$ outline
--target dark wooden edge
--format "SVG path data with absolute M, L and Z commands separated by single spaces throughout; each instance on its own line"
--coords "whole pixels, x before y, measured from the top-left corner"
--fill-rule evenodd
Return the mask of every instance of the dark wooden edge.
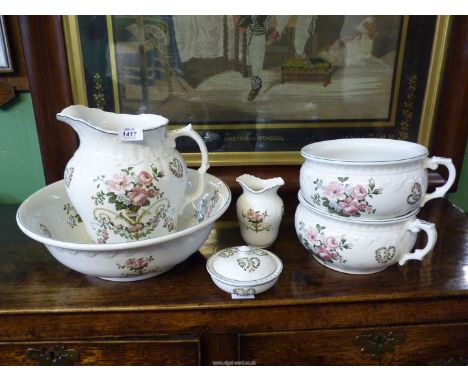
M 56 114 L 72 103 L 72 96 L 69 78 L 62 25 L 60 16 L 19 16 L 20 29 L 33 103 L 35 118 L 42 158 L 46 182 L 51 183 L 63 178 L 63 172 L 66 164 L 78 146 L 78 140 L 72 129 L 56 120 Z
M 62 179 L 65 165 L 78 147 L 78 139 L 72 130 L 55 119 L 55 114 L 73 102 L 69 78 L 62 24 L 60 16 L 20 16 L 19 19 L 32 94 L 37 127 L 46 180 L 49 183 Z M 461 168 L 468 129 L 466 116 L 468 68 L 468 41 L 467 32 L 468 16 L 455 16 L 447 58 L 445 75 L 440 97 L 440 107 L 434 128 L 434 136 L 430 154 L 452 158 L 459 174 Z M 299 189 L 299 166 L 254 166 L 216 167 L 212 166 L 210 172 L 224 180 L 230 187 L 238 187 L 235 178 L 242 173 L 247 172 L 263 177 L 283 176 L 288 189 Z M 442 184 L 445 175 L 442 168 L 442 176 L 430 175 L 430 183 Z
M 13 63 L 13 72 L 0 72 L 0 107 L 3 107 L 16 98 L 18 90 L 19 91 L 29 90 L 29 86 L 24 59 L 24 57 L 19 28 L 17 16 L 4 16 L 5 26 L 9 41 L 9 45 L 11 56 Z
M 14 66 L 14 71 L 10 73 L 2 73 L 0 76 L 0 81 L 14 87 L 15 91 L 25 91 L 29 90 L 29 86 L 22 44 L 18 20 L 18 16 L 5 16 L 5 23 L 10 41 L 10 49 Z
M 468 56 L 468 16 L 454 16 L 450 44 L 448 48 L 445 70 L 439 101 L 438 110 L 435 122 L 433 139 L 431 147 L 431 154 L 434 155 L 452 158 L 458 174 L 460 174 L 463 162 L 465 148 L 468 135 Z M 440 172 L 444 178 L 448 176 L 445 168 L 441 168 Z M 451 193 L 455 191 L 460 177 L 458 175 L 457 180 L 451 190 Z

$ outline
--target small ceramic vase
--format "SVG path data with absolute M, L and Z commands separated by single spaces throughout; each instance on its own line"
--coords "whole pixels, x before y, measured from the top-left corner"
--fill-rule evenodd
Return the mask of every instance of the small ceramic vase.
M 243 189 L 243 194 L 237 199 L 237 215 L 242 236 L 245 242 L 251 246 L 263 248 L 271 246 L 276 239 L 284 210 L 284 206 L 281 198 L 277 195 L 277 191 L 280 186 L 285 185 L 283 179 L 279 177 L 266 180 L 261 179 L 251 175 L 245 174 L 236 179 Z

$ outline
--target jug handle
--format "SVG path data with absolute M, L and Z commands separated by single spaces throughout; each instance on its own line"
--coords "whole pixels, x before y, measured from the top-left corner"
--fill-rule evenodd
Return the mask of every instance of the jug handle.
M 456 175 L 456 170 L 450 158 L 440 157 L 434 156 L 434 157 L 426 159 L 425 168 L 429 168 L 433 170 L 437 169 L 439 165 L 445 166 L 448 170 L 449 176 L 445 184 L 441 186 L 436 188 L 432 193 L 426 194 L 423 196 L 420 207 L 423 207 L 430 199 L 444 197 L 451 187 L 455 181 Z
M 422 260 L 434 247 L 437 240 L 437 232 L 435 226 L 435 224 L 424 221 L 424 220 L 417 219 L 412 221 L 407 224 L 406 229 L 414 233 L 417 233 L 422 230 L 426 232 L 428 238 L 426 246 L 422 249 L 417 249 L 413 252 L 402 255 L 399 261 L 399 265 L 403 265 L 409 260 Z
M 201 165 L 198 169 L 198 185 L 196 190 L 192 194 L 187 195 L 183 205 L 180 211 L 182 211 L 185 206 L 199 198 L 203 192 L 204 188 L 204 176 L 210 166 L 208 156 L 208 151 L 205 143 L 200 135 L 195 131 L 193 129 L 191 124 L 190 124 L 180 129 L 169 131 L 167 135 L 168 144 L 173 148 L 175 148 L 175 139 L 182 136 L 186 136 L 192 138 L 196 142 L 200 149 L 202 157 L 201 161 Z

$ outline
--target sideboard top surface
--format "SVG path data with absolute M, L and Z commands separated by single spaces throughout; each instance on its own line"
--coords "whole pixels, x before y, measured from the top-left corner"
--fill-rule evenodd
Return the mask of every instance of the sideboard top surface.
M 124 311 L 140 311 L 247 308 L 252 307 L 355 302 L 468 297 L 468 216 L 445 199 L 430 201 L 418 217 L 436 223 L 439 238 L 435 248 L 422 262 L 412 261 L 401 267 L 395 265 L 379 273 L 368 275 L 350 275 L 337 272 L 324 267 L 315 261 L 306 251 L 297 239 L 293 223 L 295 209 L 298 203 L 297 196 L 292 193 L 281 194 L 285 202 L 285 214 L 277 241 L 270 249 L 282 259 L 284 266 L 278 282 L 273 288 L 251 300 L 233 300 L 213 284 L 205 268 L 206 258 L 222 248 L 243 244 L 235 216 L 235 198 L 226 214 L 215 225 L 203 247 L 186 261 L 164 274 L 154 278 L 135 282 L 110 282 L 78 273 L 65 267 L 52 257 L 43 245 L 28 238 L 18 228 L 15 221 L 16 206 L 0 206 L 0 314 L 10 314 Z M 419 245 L 424 245 L 424 237 Z

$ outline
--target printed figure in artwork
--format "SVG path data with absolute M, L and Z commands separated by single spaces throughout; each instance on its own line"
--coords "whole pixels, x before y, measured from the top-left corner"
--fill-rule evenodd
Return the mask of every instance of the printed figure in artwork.
M 373 56 L 374 42 L 377 35 L 377 25 L 374 17 L 367 17 L 355 27 L 355 32 L 354 34 L 337 39 L 332 45 L 320 52 L 319 56 L 329 62 L 334 66 L 339 67 L 362 64 L 367 59 Z
M 163 115 L 174 121 L 199 120 L 215 121 L 221 125 L 240 122 L 283 123 L 294 120 L 354 120 L 386 118 L 392 100 L 394 77 L 402 44 L 405 40 L 406 20 L 403 16 L 337 15 L 320 16 L 308 15 L 176 15 L 172 16 L 112 16 L 112 23 L 115 40 L 116 76 L 121 88 L 121 111 L 127 113 L 149 112 Z M 94 84 L 92 75 L 99 74 L 104 88 L 106 108 L 112 105 L 112 96 L 108 94 L 109 85 L 103 75 L 106 69 L 102 62 L 91 67 L 87 84 Z M 83 30 L 84 45 L 94 47 L 95 41 Z M 350 93 L 354 104 L 368 107 L 349 107 Z M 93 19 L 86 23 L 88 29 L 98 21 Z M 208 130 L 213 141 L 217 135 Z
M 280 15 L 276 16 L 240 16 L 238 22 L 238 26 L 242 29 L 246 30 L 248 34 L 248 54 L 250 61 L 252 71 L 251 82 L 251 89 L 248 96 L 248 101 L 253 101 L 260 91 L 263 85 L 262 73 L 265 57 L 266 48 L 272 45 L 281 38 L 282 32 L 291 20 L 291 16 L 287 15 Z M 301 60 L 307 60 L 306 45 L 310 35 L 314 33 L 318 16 L 304 16 L 296 16 L 295 23 L 294 41 L 295 53 Z
M 179 52 L 176 40 L 174 20 L 173 16 L 157 15 L 159 16 L 119 16 L 119 26 L 125 31 L 121 33 L 129 38 L 125 48 L 118 46 L 120 56 L 125 65 L 119 65 L 123 76 L 128 79 L 124 82 L 126 96 L 135 99 L 141 98 L 139 112 L 148 112 L 150 101 L 167 99 L 173 92 L 182 91 L 188 94 L 194 91 L 185 79 Z M 145 44 L 145 58 L 136 67 L 134 55 L 139 55 L 138 46 L 143 40 Z M 139 77 L 134 74 L 137 70 L 141 71 Z M 159 86 L 159 91 L 155 91 L 154 86 Z
M 263 69 L 263 65 L 265 56 L 266 46 L 272 44 L 279 36 L 279 32 L 271 28 L 272 16 L 239 16 L 238 25 L 241 30 L 246 31 L 248 36 L 247 50 L 251 65 L 252 70 L 251 83 L 251 89 L 248 95 L 248 100 L 253 101 L 258 94 L 263 85 L 261 77 L 261 73 Z

